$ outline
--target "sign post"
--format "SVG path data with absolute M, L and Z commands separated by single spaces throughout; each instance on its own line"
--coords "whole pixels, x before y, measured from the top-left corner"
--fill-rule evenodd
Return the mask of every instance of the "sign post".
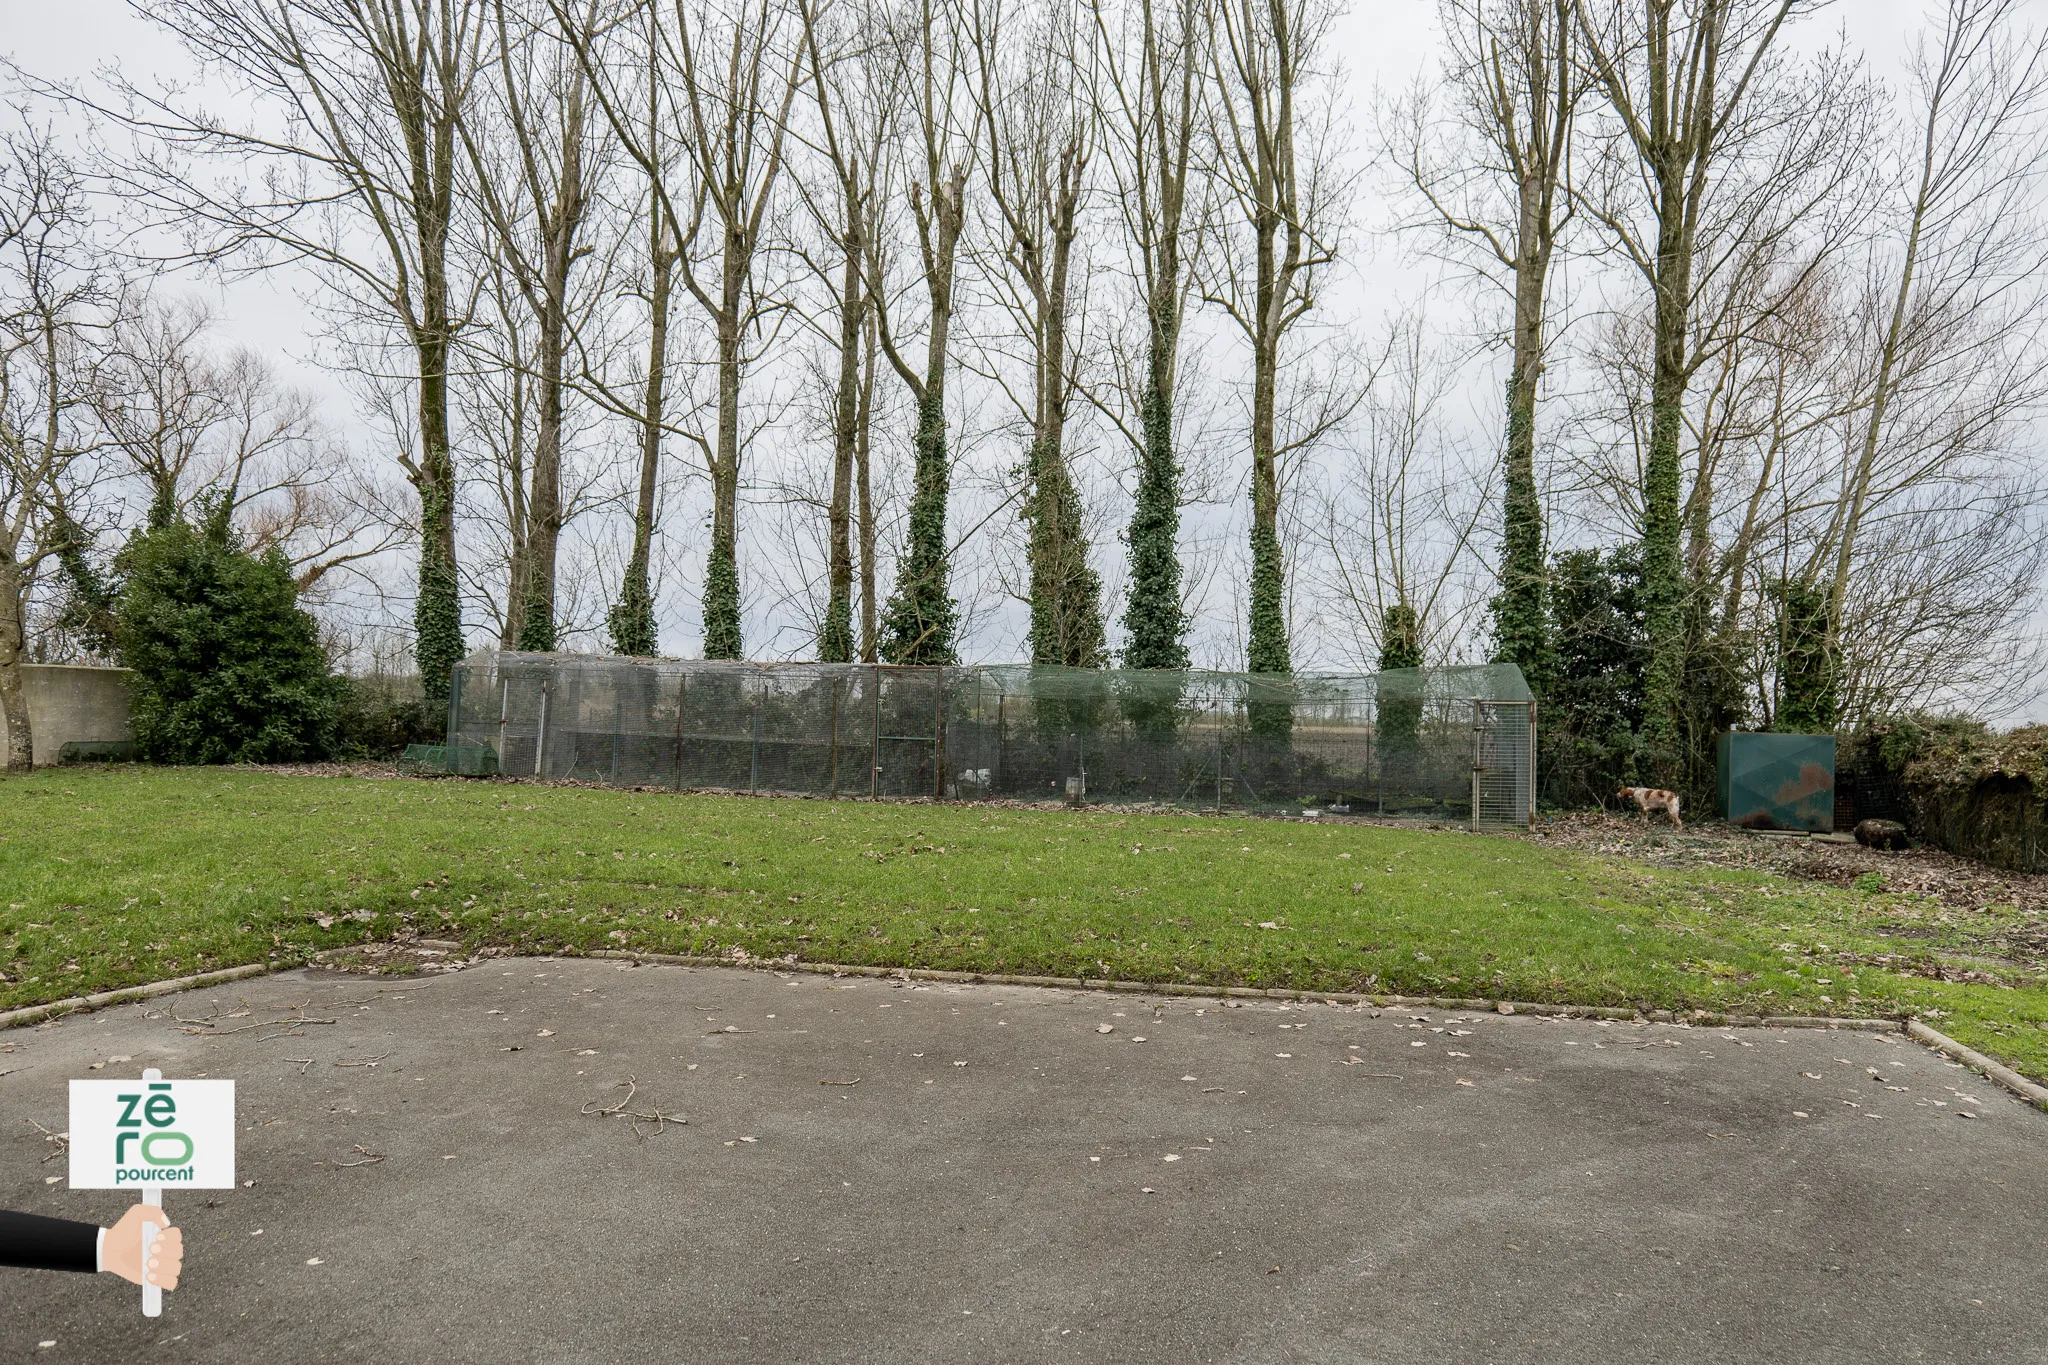
M 145 1070 L 140 1082 L 120 1080 L 74 1080 L 70 1082 L 69 1189 L 137 1189 L 142 1204 L 161 1208 L 164 1186 L 198 1189 L 234 1189 L 234 1081 L 208 1079 L 165 1081 L 155 1068 Z M 161 1228 L 147 1221 L 142 1227 L 143 1313 L 152 1318 L 161 1314 L 162 1290 L 148 1283 L 148 1259 Z

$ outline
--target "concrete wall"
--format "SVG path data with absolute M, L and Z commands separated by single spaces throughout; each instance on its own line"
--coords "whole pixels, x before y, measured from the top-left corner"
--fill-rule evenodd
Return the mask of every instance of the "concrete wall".
M 66 742 L 132 741 L 128 669 L 61 665 L 25 665 L 24 682 L 33 735 L 33 762 L 38 766 L 55 765 Z M 8 731 L 6 718 L 0 715 L 0 754 L 4 754 Z

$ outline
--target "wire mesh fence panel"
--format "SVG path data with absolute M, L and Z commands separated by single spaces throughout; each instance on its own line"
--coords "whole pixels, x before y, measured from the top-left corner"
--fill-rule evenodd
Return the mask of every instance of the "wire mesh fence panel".
M 1304 807 L 1367 814 L 1521 822 L 1528 810 L 1530 697 L 1520 673 L 1509 665 L 1324 676 L 1079 669 L 1025 665 L 942 668 L 653 660 L 483 652 L 458 666 L 453 746 L 473 747 L 501 772 L 617 785 L 887 798 L 999 799 L 1262 810 Z M 1475 749 L 1480 728 L 1496 732 L 1497 755 L 1482 762 Z M 1474 703 L 1498 704 L 1482 728 Z M 1500 774 L 1476 786 L 1475 769 Z
M 1473 758 L 1472 763 L 1472 818 L 1474 825 L 1528 825 L 1533 811 L 1534 783 L 1533 703 L 1476 701 L 1472 703 Z

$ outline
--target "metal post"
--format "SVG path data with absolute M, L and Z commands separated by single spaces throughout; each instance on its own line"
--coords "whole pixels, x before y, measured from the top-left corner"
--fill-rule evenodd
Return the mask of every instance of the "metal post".
M 1483 770 L 1481 760 L 1482 730 L 1482 713 L 1483 703 L 1475 699 L 1473 703 L 1472 722 L 1473 750 L 1472 758 L 1470 827 L 1473 832 L 1477 832 L 1480 826 L 1481 775 Z
M 497 735 L 495 755 L 498 766 L 502 771 L 503 761 L 506 752 L 506 741 L 509 712 L 509 678 L 501 675 L 501 711 L 497 726 Z
M 678 706 L 674 737 L 675 771 L 674 788 L 678 791 L 682 790 L 684 777 L 683 756 L 684 714 L 687 692 L 687 672 L 679 674 Z
M 754 703 L 750 752 L 750 794 L 758 791 L 761 696 L 757 685 Z
M 544 750 L 546 737 L 550 694 L 552 689 L 550 679 L 544 678 L 541 685 L 541 693 L 533 775 L 537 777 L 542 776 Z
M 839 752 L 838 740 L 840 697 L 843 678 L 835 675 L 832 687 L 832 698 L 829 781 L 828 797 L 836 798 Z
M 944 730 L 944 700 L 945 668 L 939 665 L 934 673 L 935 689 L 933 751 L 935 771 L 935 799 L 943 799 L 945 794 L 945 767 L 943 742 Z
M 612 688 L 614 695 L 614 721 L 611 738 L 611 758 L 609 784 L 617 787 L 623 719 L 623 702 L 619 688 L 622 674 L 615 666 L 607 671 L 611 674 Z
M 1536 727 L 1536 702 L 1532 699 L 1529 704 L 1529 754 L 1527 796 L 1527 827 L 1533 830 L 1537 804 L 1538 779 L 1537 774 L 1538 749 Z
M 1006 735 L 1006 692 L 998 692 L 998 720 L 997 727 L 994 777 L 1000 781 L 1004 770 L 1004 754 Z M 990 784 L 984 784 L 983 796 L 990 795 Z
M 873 723 L 870 773 L 871 777 L 871 799 L 877 798 L 880 771 L 879 754 L 881 707 L 881 689 L 882 665 L 873 665 Z
M 1215 808 L 1219 813 L 1222 807 L 1224 770 L 1224 740 L 1223 715 L 1221 705 L 1212 706 L 1212 714 L 1215 718 L 1216 738 L 1216 789 Z

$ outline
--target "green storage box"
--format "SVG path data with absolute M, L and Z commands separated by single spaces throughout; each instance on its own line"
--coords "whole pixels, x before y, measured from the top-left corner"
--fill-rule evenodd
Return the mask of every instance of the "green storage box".
M 1731 824 L 1758 830 L 1829 832 L 1834 828 L 1835 736 L 1725 732 L 1717 740 L 1719 806 L 1722 814 Z

